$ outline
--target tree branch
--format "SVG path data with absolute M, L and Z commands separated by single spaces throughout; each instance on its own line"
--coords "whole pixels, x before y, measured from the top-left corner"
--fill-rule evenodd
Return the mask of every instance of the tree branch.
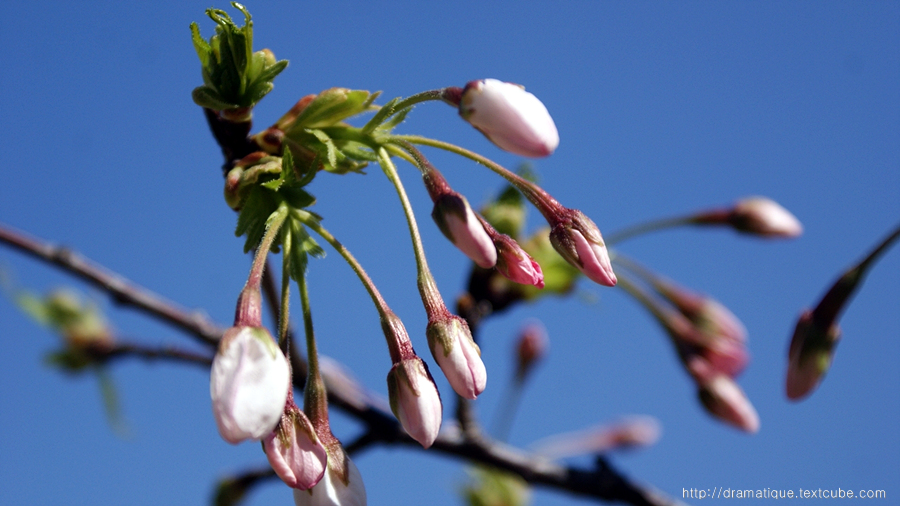
M 681 503 L 648 487 L 636 484 L 620 474 L 601 458 L 594 469 L 567 467 L 490 439 L 466 437 L 461 431 L 444 429 L 430 450 L 459 457 L 468 461 L 489 465 L 518 474 L 531 483 L 570 492 L 581 496 L 621 502 L 638 506 L 673 506 Z M 0 224 L 0 242 L 88 281 L 111 295 L 116 302 L 138 308 L 150 316 L 167 322 L 210 345 L 215 345 L 223 331 L 199 311 L 189 312 L 149 290 L 134 284 L 119 275 L 91 262 L 75 252 L 23 234 Z M 362 387 L 334 370 L 323 370 L 330 403 L 365 423 L 368 428 L 365 435 L 354 443 L 354 449 L 360 449 L 372 443 L 401 444 L 421 450 L 421 446 L 408 435 L 393 416 L 376 405 Z M 132 355 L 152 359 L 173 359 L 194 363 L 207 363 L 209 358 L 169 349 L 152 349 L 133 344 L 123 344 L 106 355 Z M 263 473 L 253 478 L 266 477 L 269 473 Z
M 56 266 L 67 272 L 83 279 L 107 292 L 116 303 L 136 308 L 151 316 L 163 320 L 197 338 L 206 344 L 215 346 L 224 330 L 216 325 L 201 311 L 189 311 L 153 292 L 134 284 L 122 276 L 94 263 L 72 250 L 27 235 L 0 223 L 0 241 L 28 255 Z

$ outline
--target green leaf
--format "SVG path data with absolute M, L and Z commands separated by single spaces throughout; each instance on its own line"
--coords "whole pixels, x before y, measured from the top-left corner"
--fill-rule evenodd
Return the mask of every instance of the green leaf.
M 288 60 L 281 60 L 268 67 L 265 67 L 259 75 L 255 78 L 254 82 L 270 82 L 286 68 L 289 64 Z
M 385 122 L 377 128 L 384 131 L 389 132 L 398 125 L 403 122 L 410 111 L 412 111 L 413 107 L 407 107 L 393 115 L 390 120 Z
M 293 124 L 288 133 L 303 128 L 319 128 L 332 125 L 347 118 L 358 114 L 367 110 L 376 95 L 363 90 L 351 90 L 344 88 L 330 88 L 319 93 L 313 101 L 309 103 Z
M 246 235 L 244 250 L 245 254 L 255 249 L 265 233 L 266 222 L 271 214 L 276 211 L 277 205 L 273 197 L 273 193 L 268 190 L 258 186 L 254 186 L 250 190 L 239 213 L 235 234 L 238 237 Z
M 192 39 L 195 50 L 201 62 L 201 67 L 207 67 L 209 63 L 212 51 L 212 50 L 206 40 L 201 37 L 199 27 L 195 21 L 190 24 L 190 28 L 192 35 Z
M 82 351 L 77 349 L 68 348 L 63 350 L 50 353 L 45 356 L 44 360 L 45 364 L 71 374 L 83 372 L 88 367 L 94 363 L 93 359 Z
M 193 102 L 202 107 L 218 111 L 228 109 L 232 109 L 238 107 L 236 104 L 230 103 L 222 99 L 216 91 L 207 85 L 203 85 L 194 89 L 192 93 Z
M 328 162 L 332 167 L 336 167 L 338 163 L 338 155 L 336 146 L 332 140 L 324 131 L 317 129 L 307 129 L 306 131 L 316 137 L 326 148 L 326 154 Z
M 470 483 L 466 485 L 462 492 L 468 506 L 527 506 L 530 502 L 530 489 L 526 481 L 518 475 L 486 466 L 479 466 L 466 470 L 470 476 Z
M 113 430 L 120 435 L 125 436 L 128 431 L 127 423 L 122 413 L 119 397 L 113 378 L 108 372 L 106 368 L 97 366 L 96 371 L 103 401 L 104 407 L 108 422 Z
M 382 106 L 370 120 L 362 127 L 361 131 L 364 133 L 370 133 L 382 124 L 390 115 L 394 113 L 394 108 L 401 99 L 400 97 L 395 97 Z

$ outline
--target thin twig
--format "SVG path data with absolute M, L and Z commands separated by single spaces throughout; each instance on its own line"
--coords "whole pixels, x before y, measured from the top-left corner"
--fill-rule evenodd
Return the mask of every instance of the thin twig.
M 27 235 L 0 223 L 0 241 L 24 253 L 54 265 L 95 285 L 108 293 L 116 303 L 137 308 L 150 315 L 161 319 L 197 338 L 206 344 L 216 345 L 223 331 L 202 312 L 187 310 L 151 291 L 136 285 L 120 275 L 94 263 L 72 250 Z

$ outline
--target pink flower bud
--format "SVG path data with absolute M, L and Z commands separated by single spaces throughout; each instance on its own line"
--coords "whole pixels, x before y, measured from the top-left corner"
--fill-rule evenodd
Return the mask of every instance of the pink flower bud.
M 559 135 L 554 122 L 546 108 L 540 100 L 520 86 L 493 79 L 470 81 L 464 88 L 459 106 L 459 114 L 473 126 L 480 131 L 492 142 L 503 150 L 526 157 L 544 157 L 550 155 L 559 144 Z
M 360 472 L 350 458 L 341 450 L 344 459 L 335 458 L 334 454 L 329 455 L 328 468 L 319 482 L 309 490 L 294 489 L 293 495 L 296 506 L 366 506 L 367 502 L 366 490 Z M 342 469 L 336 469 L 333 461 L 343 460 Z
M 288 486 L 302 490 L 310 489 L 321 480 L 325 472 L 327 464 L 326 449 L 317 436 L 312 424 L 303 412 L 292 403 L 284 410 L 280 425 L 263 440 L 264 451 L 273 470 Z
M 461 396 L 468 399 L 475 399 L 484 389 L 486 385 L 486 370 L 480 355 L 480 349 L 474 341 L 465 320 L 455 315 L 449 315 L 445 318 L 429 321 L 426 332 L 430 349 L 434 358 L 444 373 L 454 390 Z
M 823 328 L 814 321 L 813 311 L 807 310 L 800 317 L 790 344 L 788 369 L 786 383 L 786 394 L 790 400 L 799 400 L 807 396 L 817 387 L 830 367 L 836 346 L 841 334 L 839 326 L 832 322 L 828 328 Z
M 475 215 L 465 197 L 453 190 L 439 171 L 427 163 L 428 170 L 423 175 L 423 181 L 430 196 L 435 205 L 432 212 L 433 219 L 445 236 L 474 262 L 483 268 L 489 269 L 495 265 L 497 260 L 497 252 L 490 235 L 483 222 Z
M 494 238 L 494 242 L 498 255 L 496 268 L 503 276 L 517 283 L 531 285 L 540 288 L 544 287 L 543 273 L 540 266 L 517 242 L 507 235 L 497 234 Z
M 236 326 L 227 330 L 222 337 L 211 368 L 210 389 L 213 411 L 220 435 L 228 442 L 235 444 L 247 439 L 259 440 L 273 431 L 281 417 L 287 397 L 291 379 L 289 364 L 267 330 L 261 327 Z
M 601 425 L 574 432 L 558 434 L 541 440 L 531 445 L 533 452 L 549 459 L 558 459 L 572 456 L 605 453 L 611 451 L 652 445 L 658 441 L 661 431 L 660 424 L 656 419 L 646 416 L 639 416 L 626 418 L 610 425 Z
M 737 202 L 733 209 L 729 218 L 730 223 L 739 231 L 768 237 L 784 237 L 789 238 L 796 237 L 802 234 L 802 226 L 795 216 L 773 200 L 763 197 L 750 197 Z
M 438 436 L 442 419 L 442 406 L 439 394 L 425 363 L 417 355 L 412 358 L 405 359 L 394 364 L 387 377 L 391 409 L 409 435 L 425 448 L 430 447 Z
M 497 263 L 497 251 L 494 244 L 470 206 L 465 197 L 455 192 L 448 192 L 437 196 L 434 200 L 435 204 L 432 214 L 434 220 L 444 235 L 471 260 L 481 267 L 489 269 Z
M 517 365 L 516 372 L 516 376 L 520 381 L 524 379 L 542 357 L 546 354 L 549 343 L 546 329 L 540 321 L 534 320 L 523 328 L 516 344 Z
M 721 420 L 749 433 L 756 433 L 759 429 L 759 418 L 755 409 L 738 385 L 726 375 L 717 375 L 705 383 L 700 385 L 699 396 L 702 403 L 708 412 Z
M 568 217 L 552 224 L 550 240 L 554 248 L 565 260 L 577 268 L 590 279 L 602 285 L 611 287 L 616 285 L 617 279 L 613 271 L 608 253 L 600 232 L 592 220 L 577 210 L 567 210 Z

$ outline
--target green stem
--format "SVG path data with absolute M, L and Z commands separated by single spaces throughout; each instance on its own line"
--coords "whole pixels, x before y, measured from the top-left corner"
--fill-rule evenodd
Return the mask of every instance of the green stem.
M 486 167 L 502 177 L 519 190 L 544 216 L 549 223 L 557 223 L 561 218 L 560 213 L 565 210 L 558 201 L 532 182 L 528 181 L 482 155 L 453 144 L 425 137 L 412 135 L 400 135 L 392 137 L 393 140 L 402 141 L 438 148 L 464 157 L 474 161 Z
M 248 279 L 238 298 L 235 314 L 234 326 L 245 326 L 258 327 L 262 326 L 261 303 L 262 305 L 261 283 L 269 251 L 283 224 L 288 214 L 287 206 L 283 201 L 276 210 L 268 218 L 266 222 L 266 231 L 256 251 Z
M 307 284 L 305 273 L 297 282 L 299 290 L 306 342 L 308 371 L 307 382 L 304 392 L 304 411 L 317 428 L 318 434 L 323 423 L 325 428 L 329 427 L 327 403 L 327 393 L 319 368 L 317 348 L 316 344 Z
M 623 289 L 631 295 L 649 311 L 652 315 L 664 328 L 669 329 L 668 321 L 670 315 L 665 312 L 658 301 L 651 296 L 644 290 L 635 284 L 626 276 L 620 276 L 619 281 Z
M 287 204 L 282 201 L 276 211 L 271 214 L 267 220 L 266 231 L 257 249 L 248 279 L 247 286 L 259 288 L 268 253 L 284 222 L 288 214 Z
M 394 186 L 401 202 L 408 225 L 417 266 L 418 286 L 426 311 L 430 319 L 440 313 L 446 312 L 446 308 L 438 290 L 428 265 L 414 213 L 404 188 L 392 160 L 384 148 L 380 148 L 378 152 L 380 165 L 388 179 Z
M 609 246 L 627 239 L 650 232 L 681 226 L 695 224 L 694 215 L 671 218 L 661 219 L 635 225 L 614 233 L 605 238 L 606 245 Z
M 290 348 L 287 338 L 289 333 L 289 309 L 290 287 L 290 253 L 292 246 L 292 233 L 283 230 L 282 237 L 282 259 L 281 298 L 281 303 L 279 315 L 278 342 L 284 351 L 288 351 Z
M 372 299 L 378 312 L 383 328 L 390 323 L 398 319 L 390 309 L 369 276 L 348 249 L 320 224 L 310 213 L 295 213 L 295 217 L 328 242 L 345 260 L 357 275 Z M 395 334 L 390 336 L 386 335 L 389 350 L 392 358 L 408 356 L 412 349 L 408 336 Z

